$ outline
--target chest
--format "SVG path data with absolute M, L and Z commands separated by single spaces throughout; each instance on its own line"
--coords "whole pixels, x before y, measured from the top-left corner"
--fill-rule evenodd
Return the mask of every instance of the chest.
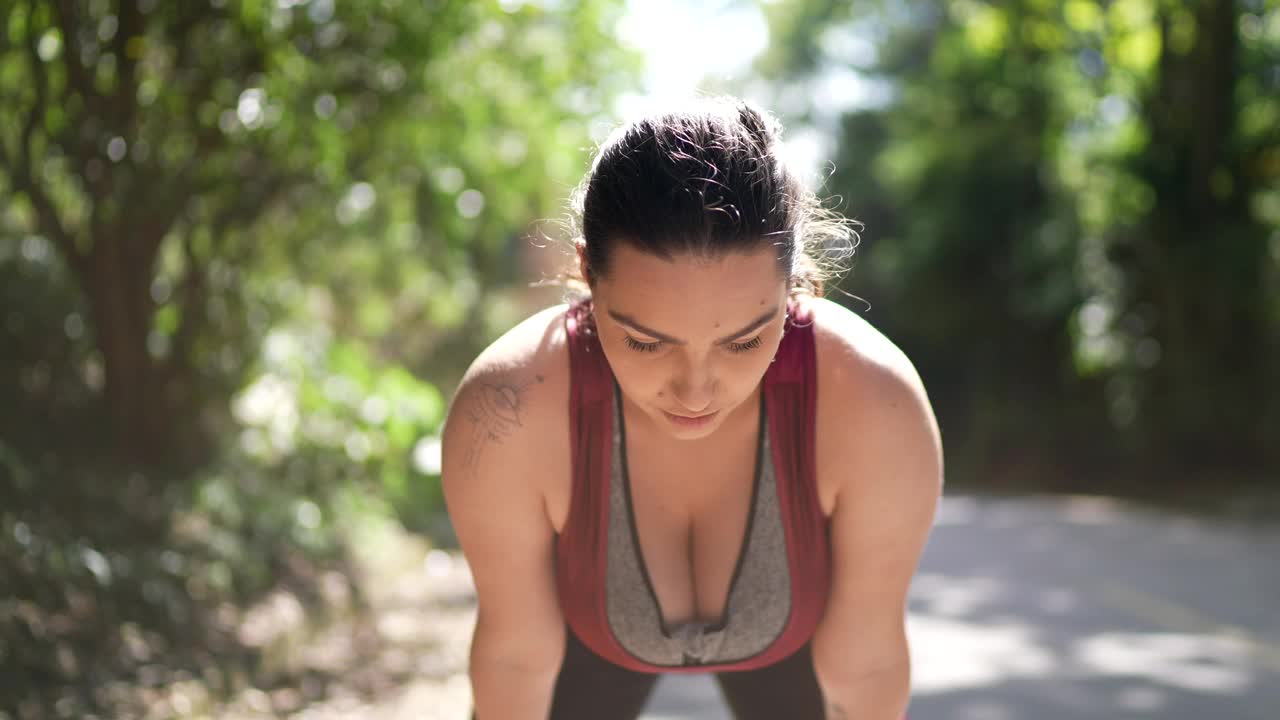
M 649 437 L 622 418 L 623 432 L 614 440 L 621 470 L 617 479 L 624 488 L 626 512 L 617 516 L 630 522 L 640 564 L 665 623 L 672 626 L 697 619 L 710 623 L 723 618 L 749 532 L 761 464 L 775 462 L 770 447 L 760 445 L 768 429 L 759 425 L 759 412 L 755 417 L 713 443 L 694 448 Z M 564 530 L 572 504 L 572 460 L 568 452 L 548 463 L 547 510 L 556 533 Z M 835 487 L 830 475 L 821 471 L 821 449 L 825 442 L 818 436 L 817 494 L 824 515 L 829 516 L 836 501 Z
M 638 553 L 665 622 L 670 625 L 696 620 L 715 622 L 723 617 L 735 574 L 743 554 L 758 490 L 759 463 L 772 461 L 764 456 L 754 427 L 692 452 L 673 451 L 634 435 L 626 438 L 622 481 Z

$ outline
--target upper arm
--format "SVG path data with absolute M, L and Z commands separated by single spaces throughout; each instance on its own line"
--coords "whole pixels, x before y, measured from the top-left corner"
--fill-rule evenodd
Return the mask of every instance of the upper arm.
M 943 481 L 941 438 L 930 403 L 918 375 L 906 357 L 884 340 L 886 350 L 875 357 L 844 357 L 835 361 L 851 364 L 847 373 L 828 373 L 832 387 L 827 388 L 848 423 L 837 438 L 828 438 L 820 460 L 822 471 L 838 473 L 836 503 L 831 516 L 832 584 L 826 612 L 815 635 L 813 649 L 820 674 L 848 678 L 909 663 L 905 624 L 908 589 L 931 529 Z
M 484 645 L 486 652 L 500 651 L 503 663 L 537 666 L 558 663 L 563 641 L 563 623 L 554 581 L 553 546 L 554 532 L 546 510 L 544 472 L 533 460 L 537 448 L 545 443 L 543 415 L 558 406 L 538 369 L 516 363 L 504 365 L 477 361 L 462 383 L 451 406 L 443 434 L 442 481 L 447 509 L 474 579 L 478 597 L 477 646 Z

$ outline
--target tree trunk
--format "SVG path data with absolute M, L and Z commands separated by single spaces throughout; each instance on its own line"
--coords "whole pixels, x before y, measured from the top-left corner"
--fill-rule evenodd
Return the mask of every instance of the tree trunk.
M 1264 441 L 1260 426 L 1265 401 L 1266 337 L 1262 271 L 1266 264 L 1267 233 L 1250 218 L 1248 203 L 1251 190 L 1243 158 L 1230 148 L 1236 129 L 1235 86 L 1238 74 L 1238 13 L 1233 0 L 1205 0 L 1192 4 L 1196 25 L 1195 45 L 1181 54 L 1173 46 L 1168 5 L 1161 16 L 1162 52 L 1153 94 L 1143 107 L 1151 138 L 1137 168 L 1154 192 L 1154 204 L 1135 243 L 1131 309 L 1152 308 L 1153 326 L 1145 333 L 1160 345 L 1159 364 L 1144 373 L 1147 383 L 1144 406 L 1153 433 L 1149 437 L 1153 450 L 1175 462 L 1225 466 L 1254 464 L 1260 460 Z
M 86 280 L 93 320 L 104 367 L 104 399 L 119 460 L 126 464 L 157 467 L 168 458 L 174 424 L 167 421 L 166 380 L 148 351 L 147 342 L 154 305 L 150 296 L 151 262 L 139 263 L 128 257 L 124 244 L 114 238 L 96 238 Z

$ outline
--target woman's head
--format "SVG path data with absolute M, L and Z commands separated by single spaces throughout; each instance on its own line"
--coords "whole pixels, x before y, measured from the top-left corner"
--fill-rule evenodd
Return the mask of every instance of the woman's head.
M 788 296 L 798 292 L 821 294 L 823 274 L 832 270 L 829 263 L 849 257 L 857 239 L 849 221 L 824 209 L 782 159 L 781 130 L 776 120 L 745 101 L 722 97 L 696 99 L 681 107 L 646 115 L 618 128 L 606 139 L 573 199 L 582 224 L 576 243 L 579 275 L 591 291 L 600 341 L 625 396 L 671 434 L 689 438 L 706 436 L 734 417 L 743 415 L 781 341 Z M 667 415 L 693 416 L 713 412 L 715 416 L 695 427 Z
M 573 208 L 580 221 L 576 242 L 585 262 L 583 281 L 590 285 L 613 270 L 615 249 L 623 244 L 667 260 L 678 255 L 715 259 L 730 253 L 773 248 L 779 271 L 791 289 L 822 295 L 824 276 L 837 269 L 831 265 L 851 255 L 857 236 L 850 226 L 858 224 L 825 209 L 784 160 L 780 122 L 747 101 L 721 96 L 699 97 L 665 111 L 648 113 L 618 127 L 601 145 L 590 170 L 573 195 Z

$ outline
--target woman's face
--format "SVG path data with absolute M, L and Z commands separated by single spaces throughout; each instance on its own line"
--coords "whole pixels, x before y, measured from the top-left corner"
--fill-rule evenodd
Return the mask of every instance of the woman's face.
M 608 276 L 598 278 L 593 289 L 594 311 L 600 342 L 624 396 L 670 436 L 685 439 L 705 438 L 741 411 L 754 409 L 743 404 L 752 398 L 777 350 L 784 329 L 788 283 L 778 270 L 772 247 L 708 260 L 682 254 L 669 261 L 640 251 L 620 241 L 614 251 Z

